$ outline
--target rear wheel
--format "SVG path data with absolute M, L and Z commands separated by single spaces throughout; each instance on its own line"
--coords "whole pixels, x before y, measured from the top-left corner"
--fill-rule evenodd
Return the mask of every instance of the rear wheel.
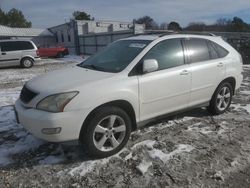
M 26 68 L 31 68 L 33 65 L 33 60 L 30 58 L 23 58 L 21 61 L 21 67 Z
M 229 107 L 231 103 L 233 94 L 233 90 L 231 84 L 226 82 L 225 82 L 221 84 L 220 84 L 218 88 L 216 90 L 213 96 L 211 101 L 210 102 L 209 111 L 213 114 L 218 115 L 224 113 Z
M 127 142 L 130 136 L 131 130 L 131 121 L 129 117 L 125 111 L 120 108 L 116 107 L 102 107 L 96 111 L 90 120 L 86 124 L 83 128 L 82 132 L 80 136 L 80 140 L 85 150 L 88 155 L 93 156 L 99 158 L 107 157 L 116 153 L 120 151 L 124 146 Z

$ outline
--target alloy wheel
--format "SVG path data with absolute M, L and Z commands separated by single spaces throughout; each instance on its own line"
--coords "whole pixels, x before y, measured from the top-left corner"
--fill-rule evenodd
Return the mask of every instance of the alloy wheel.
M 118 147 L 123 141 L 125 137 L 126 133 L 126 127 L 125 122 L 122 117 L 121 117 L 117 115 L 109 115 L 100 120 L 98 124 L 97 124 L 93 134 L 93 138 L 94 144 L 95 146 L 98 150 L 108 152 L 106 151 L 111 151 Z
M 221 111 L 225 110 L 228 106 L 230 102 L 231 98 L 231 92 L 229 88 L 225 86 L 226 87 L 222 87 L 220 91 L 218 93 L 216 100 L 216 104 L 217 108 Z

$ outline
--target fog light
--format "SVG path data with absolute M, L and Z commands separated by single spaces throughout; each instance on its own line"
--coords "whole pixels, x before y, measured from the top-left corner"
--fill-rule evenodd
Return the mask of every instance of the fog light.
M 46 128 L 42 129 L 42 133 L 45 134 L 49 135 L 54 134 L 59 134 L 61 131 L 61 127 L 56 127 L 58 128 Z

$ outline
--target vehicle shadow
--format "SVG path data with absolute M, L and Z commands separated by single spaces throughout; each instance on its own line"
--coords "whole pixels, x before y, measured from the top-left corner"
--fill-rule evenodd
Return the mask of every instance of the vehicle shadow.
M 145 124 L 145 126 L 140 129 L 143 129 L 145 127 L 149 127 L 153 126 L 157 124 L 164 123 L 168 121 L 179 119 L 181 119 L 185 117 L 198 118 L 211 116 L 211 113 L 205 108 L 196 108 L 188 111 L 176 113 L 169 115 L 165 115 L 160 117 Z

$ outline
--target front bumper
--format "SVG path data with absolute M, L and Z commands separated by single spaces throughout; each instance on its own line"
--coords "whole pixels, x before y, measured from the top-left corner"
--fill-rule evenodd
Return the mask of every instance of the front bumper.
M 35 136 L 44 140 L 52 142 L 61 142 L 74 140 L 79 139 L 80 130 L 84 121 L 87 116 L 87 112 L 81 111 L 75 111 L 56 113 L 52 113 L 39 110 L 31 108 L 26 108 L 22 106 L 20 100 L 17 100 L 15 104 L 15 109 L 17 116 L 17 118 L 22 126 L 30 132 Z M 50 129 L 56 129 L 57 128 L 61 128 L 59 133 L 55 134 L 45 134 L 43 130 Z

